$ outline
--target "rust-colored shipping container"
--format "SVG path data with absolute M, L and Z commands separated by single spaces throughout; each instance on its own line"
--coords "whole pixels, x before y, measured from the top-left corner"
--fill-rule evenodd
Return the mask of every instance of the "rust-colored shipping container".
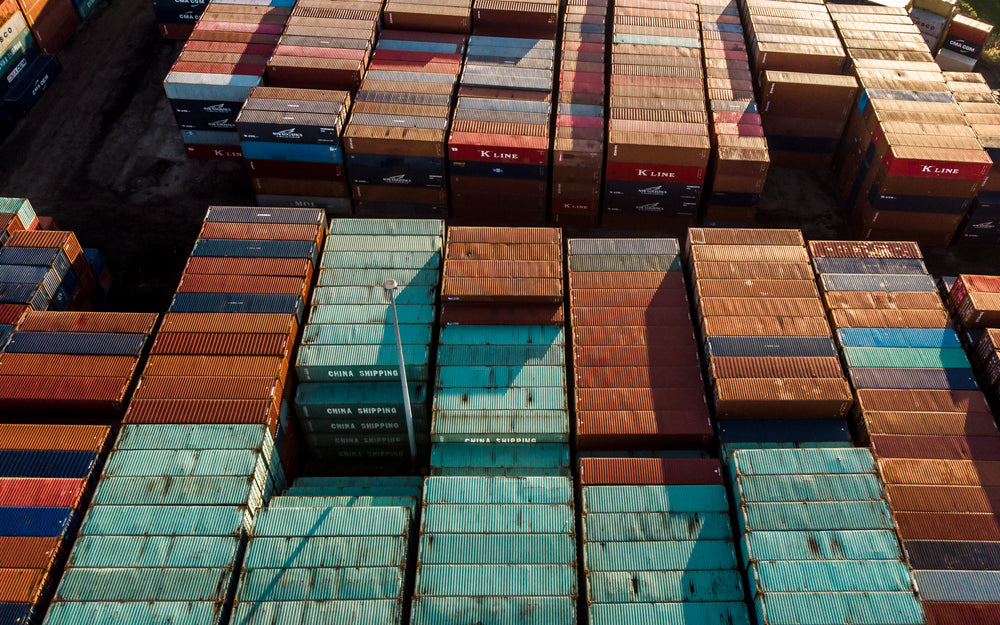
M 839 418 L 846 414 L 854 400 L 846 380 L 840 379 L 727 378 L 715 380 L 714 394 L 717 418 Z
M 153 376 L 141 380 L 133 396 L 133 400 L 144 399 L 227 399 L 248 400 L 271 399 L 275 401 L 280 400 L 281 386 L 274 377 L 194 376 Z
M 995 437 L 938 436 L 883 435 L 872 435 L 871 444 L 874 454 L 881 458 L 898 458 L 1000 461 L 1000 448 Z
M 698 296 L 707 298 L 714 297 L 792 298 L 800 298 L 819 297 L 819 293 L 814 280 L 725 280 L 705 279 L 699 277 L 695 284 L 695 291 Z
M 21 376 L 0 376 L 0 397 L 9 416 L 20 415 L 36 418 L 61 416 L 66 417 L 82 415 L 110 417 L 122 414 L 125 395 L 130 383 L 130 378 L 100 377 L 82 377 L 25 375 Z
M 274 401 L 266 400 L 151 399 L 132 401 L 123 423 L 198 424 L 266 424 L 274 435 L 276 432 L 279 413 Z
M 107 443 L 110 432 L 110 427 L 99 425 L 0 424 L 0 449 L 6 450 L 57 451 L 85 451 L 101 453 Z
M 588 367 L 574 364 L 574 373 L 576 389 L 625 389 L 648 388 L 682 388 L 703 389 L 703 381 L 700 368 L 697 362 L 692 362 L 686 365 L 673 364 L 665 366 L 608 366 Z
M 699 397 L 700 402 L 692 401 L 659 410 L 596 411 L 577 410 L 576 442 L 578 449 L 597 449 L 620 448 L 629 449 L 655 447 L 662 448 L 702 448 L 709 444 L 713 435 L 708 409 L 703 397 Z
M 689 307 L 651 308 L 635 307 L 629 308 L 609 307 L 580 307 L 574 306 L 572 310 L 572 327 L 577 328 L 587 326 L 609 327 L 626 326 L 664 326 L 686 324 L 691 324 Z
M 292 347 L 295 338 L 290 334 L 230 333 L 176 333 L 168 332 L 157 335 L 151 353 L 153 355 L 207 355 L 230 356 L 286 356 Z
M 0 375 L 21 375 L 88 377 L 110 377 L 126 379 L 133 376 L 138 361 L 135 357 L 123 356 L 75 355 L 55 354 L 8 353 L 0 355 Z
M 840 328 L 886 328 L 939 329 L 952 327 L 951 321 L 946 312 L 942 310 L 851 310 L 835 309 L 830 312 L 835 327 Z
M 927 512 L 902 512 L 894 515 L 899 535 L 904 540 L 951 540 L 1000 542 L 1000 520 L 995 513 L 972 514 Z
M 870 292 L 848 291 L 836 291 L 822 294 L 828 307 L 832 309 L 851 309 L 920 310 L 938 311 L 945 310 L 936 292 Z
M 696 244 L 701 245 L 749 245 L 780 246 L 801 246 L 806 245 L 800 230 L 795 229 L 707 228 L 691 228 L 688 232 L 688 245 Z
M 1000 488 L 995 487 L 938 485 L 903 485 L 887 484 L 886 495 L 893 512 L 920 512 L 985 513 L 1000 509 Z
M 46 569 L 59 552 L 62 541 L 61 537 L 35 537 L 7 536 L 0 538 L 0 569 L 12 569 L 16 568 L 31 569 Z
M 558 245 L 561 252 L 562 246 L 561 228 L 535 228 L 521 227 L 515 228 L 454 226 L 448 228 L 447 234 L 448 244 L 457 243 L 523 244 L 541 244 Z
M 686 458 L 680 459 L 650 458 L 584 458 L 579 461 L 581 485 L 723 485 L 723 481 L 720 462 L 716 459 Z
M 539 278 L 499 278 L 495 277 L 485 278 L 461 278 L 451 277 L 446 274 L 442 280 L 442 298 L 449 301 L 459 302 L 470 302 L 557 303 L 563 300 L 562 278 L 551 279 Z
M 546 261 L 559 260 L 561 256 L 560 248 L 552 244 L 537 244 L 533 243 L 519 244 L 488 242 L 470 242 L 466 243 L 449 241 L 445 250 L 445 260 L 531 261 Z
M 700 387 L 684 387 L 664 386 L 666 387 L 642 388 L 576 388 L 576 410 L 591 412 L 600 412 L 624 410 L 631 411 L 645 411 L 666 410 L 690 408 L 704 403 L 704 397 Z M 670 381 L 665 381 L 661 384 L 670 385 Z
M 82 253 L 82 249 L 74 233 L 66 231 L 21 230 L 13 233 L 4 245 L 8 247 L 37 247 L 62 249 L 72 264 Z
M 861 258 L 888 258 L 919 259 L 923 257 L 918 245 L 912 242 L 880 241 L 810 241 L 809 246 L 810 253 L 814 257 Z
M 808 263 L 802 262 L 779 263 L 775 262 L 757 264 L 753 263 L 726 261 L 711 261 L 707 262 L 694 262 L 692 269 L 692 274 L 697 280 L 708 279 L 764 279 L 797 280 L 815 280 L 814 270 Z
M 942 625 L 1000 623 L 1000 603 L 963 603 L 941 602 L 928 602 L 924 601 L 923 606 L 927 620 L 925 625 Z
M 448 260 L 444 262 L 443 275 L 447 278 L 519 278 L 542 279 L 562 279 L 562 267 L 560 261 L 507 261 L 499 260 L 495 261 L 485 260 Z
M 47 583 L 48 571 L 43 569 L 31 569 L 16 568 L 12 569 L 0 569 L 0 602 L 35 604 Z
M 878 460 L 879 469 L 885 483 L 890 484 L 953 485 L 1000 487 L 1000 461 L 984 461 L 925 459 L 904 459 L 888 458 Z
M 307 259 L 247 258 L 201 257 L 193 257 L 188 260 L 184 270 L 185 275 L 205 274 L 214 275 L 273 276 L 287 276 L 304 278 L 307 283 L 311 282 L 313 270 L 311 261 Z
M 805 336 L 814 337 L 831 336 L 831 330 L 825 318 L 819 317 L 732 317 L 710 316 L 703 319 L 702 327 L 706 336 Z
M 981 412 L 991 414 L 984 395 L 978 391 L 916 390 L 861 389 L 857 392 L 859 408 L 865 411 L 937 412 Z
M 506 304 L 499 306 L 489 304 L 451 303 L 442 303 L 440 322 L 445 325 L 562 325 L 564 321 L 564 310 L 562 304 L 518 305 Z
M 696 349 L 685 350 L 686 354 L 679 354 L 671 350 L 666 350 L 658 346 L 634 345 L 632 346 L 577 346 L 573 348 L 573 355 L 574 365 L 579 367 L 654 366 L 668 366 L 682 364 L 688 364 L 693 365 L 699 362 Z
M 593 272 L 571 271 L 568 273 L 570 289 L 654 289 L 682 293 L 686 300 L 686 288 L 683 271 L 657 271 L 643 272 L 621 271 Z
M 914 435 L 987 436 L 1000 437 L 1000 433 L 991 414 L 980 412 L 889 412 L 867 411 L 863 415 L 866 428 L 870 434 L 903 434 Z
M 695 245 L 690 248 L 690 256 L 693 262 L 733 262 L 766 263 L 774 262 L 785 263 L 808 262 L 809 258 L 805 248 L 796 246 L 765 246 L 743 245 Z
M 750 298 L 701 298 L 698 303 L 703 317 L 719 316 L 724 317 L 817 317 L 825 319 L 826 315 L 821 301 L 817 298 L 768 298 L 764 299 Z
M 677 307 L 688 309 L 689 305 L 684 291 L 678 290 L 644 289 L 573 289 L 570 296 L 573 307 L 609 307 L 616 306 L 629 308 L 634 307 L 649 309 L 667 307 Z
M 0 324 L 16 325 L 26 311 L 32 310 L 31 309 L 30 305 L 12 304 L 0 304 Z
M 0 478 L 0 506 L 7 507 L 52 507 L 75 508 L 79 504 L 87 483 L 86 480 L 71 478 Z M 2 561 L 4 556 L 0 553 L 0 568 L 4 568 Z
M 294 314 L 227 313 L 226 313 L 167 313 L 162 320 L 159 332 L 206 333 L 249 333 L 282 334 L 293 335 L 297 333 L 298 321 Z
M 158 315 L 150 313 L 55 312 L 48 311 L 28 311 L 17 328 L 21 331 L 50 332 L 77 332 L 150 334 L 156 322 Z
M 679 346 L 686 345 L 697 346 L 694 333 L 689 326 L 672 327 L 668 326 L 627 326 L 611 327 L 586 326 L 573 329 L 573 344 L 578 347 L 597 346 L 635 346 L 639 345 L 662 346 Z
M 271 240 L 302 241 L 315 241 L 318 245 L 322 243 L 323 231 L 318 225 L 298 224 L 269 224 L 247 223 L 204 222 L 198 238 L 205 239 Z
M 306 300 L 310 285 L 303 278 L 295 277 L 222 275 L 184 274 L 175 292 L 180 293 L 224 293 L 297 295 Z

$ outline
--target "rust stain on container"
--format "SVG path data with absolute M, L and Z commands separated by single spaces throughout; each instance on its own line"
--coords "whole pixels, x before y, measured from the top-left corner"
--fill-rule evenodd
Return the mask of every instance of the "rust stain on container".
M 688 232 L 688 244 L 727 245 L 757 245 L 804 246 L 805 242 L 800 230 L 792 229 L 753 229 L 731 228 L 690 228 Z
M 292 347 L 293 337 L 287 334 L 189 333 L 159 333 L 156 338 L 151 353 L 159 355 L 233 355 L 256 356 L 284 356 Z
M 741 245 L 696 245 L 691 247 L 691 259 L 696 262 L 738 262 L 761 263 L 774 262 L 791 263 L 800 262 L 807 263 L 809 259 L 805 248 L 794 246 L 763 246 Z
M 713 434 L 707 405 L 703 403 L 660 410 L 596 411 L 577 410 L 576 446 L 581 449 L 640 448 L 651 446 L 662 447 L 703 447 L 711 441 Z
M 241 333 L 296 334 L 298 325 L 295 314 L 225 313 L 166 313 L 161 324 L 160 332 L 207 333 Z
M 310 283 L 312 274 L 312 262 L 308 259 L 236 258 L 210 257 L 193 257 L 188 260 L 184 270 L 185 275 L 205 274 L 214 275 L 273 276 L 280 276 L 301 277 Z
M 587 485 L 723 485 L 721 466 L 718 459 L 609 458 L 585 458 L 580 460 L 580 483 Z
M 985 513 L 993 511 L 1000 501 L 1000 488 L 975 486 L 917 485 L 904 485 L 888 484 L 886 488 L 887 497 L 894 512 L 958 512 Z
M 868 411 L 863 413 L 865 424 L 870 434 L 952 435 L 987 436 L 999 437 L 1000 433 L 991 414 L 980 412 L 890 412 Z
M 824 298 L 828 307 L 832 309 L 853 309 L 916 310 L 938 311 L 945 310 L 939 297 L 935 292 L 871 292 L 840 291 L 836 292 L 824 292 Z
M 557 245 L 538 243 L 523 244 L 474 242 L 466 243 L 448 241 L 446 248 L 446 260 L 537 261 L 549 261 L 562 259 L 560 249 Z
M 846 310 L 834 309 L 831 313 L 834 326 L 838 328 L 886 328 L 939 329 L 953 327 L 945 310 Z
M 716 378 L 749 378 L 820 379 L 843 379 L 839 357 L 805 357 L 783 358 L 753 357 L 712 357 L 710 364 L 710 369 Z
M 696 361 L 688 365 L 648 366 L 608 366 L 588 367 L 574 363 L 574 375 L 577 389 L 619 389 L 664 387 L 665 388 L 691 388 L 703 389 L 703 381 L 700 368 Z
M 891 459 L 878 459 L 878 465 L 884 481 L 888 484 L 958 485 L 967 486 L 1000 486 L 1000 461 L 980 461 L 929 459 Z
M 750 298 L 700 298 L 699 304 L 703 317 L 715 316 L 732 317 L 818 317 L 827 318 L 821 301 L 817 298 L 768 298 L 764 299 Z
M 913 242 L 854 241 L 810 241 L 809 246 L 811 255 L 815 257 L 862 258 L 892 258 L 919 259 L 923 258 L 918 245 Z
M 897 458 L 1000 461 L 1000 447 L 994 437 L 936 436 L 891 435 L 872 435 L 871 446 L 876 456 L 882 458 Z
M 712 316 L 704 318 L 703 325 L 705 336 L 806 336 L 819 337 L 832 335 L 830 327 L 825 318 L 819 317 L 725 317 Z
M 853 398 L 846 380 L 814 378 L 805 379 L 763 378 L 724 378 L 715 380 L 716 413 L 719 417 L 750 418 L 838 418 L 846 414 L 852 403 Z
M 1000 541 L 1000 520 L 994 513 L 982 514 L 972 514 L 925 512 L 902 512 L 894 515 L 900 537 L 904 540 L 951 540 L 974 541 Z
M 78 332 L 115 333 L 150 334 L 158 315 L 150 313 L 121 313 L 28 311 L 17 328 L 22 331 Z
M 138 362 L 136 358 L 124 356 L 69 355 L 47 354 L 8 353 L 0 355 L 0 375 L 29 375 L 52 376 L 99 377 L 131 378 Z
M 866 389 L 857 391 L 859 407 L 865 411 L 942 412 L 981 412 L 991 414 L 984 395 L 978 391 L 918 390 L 897 390 Z

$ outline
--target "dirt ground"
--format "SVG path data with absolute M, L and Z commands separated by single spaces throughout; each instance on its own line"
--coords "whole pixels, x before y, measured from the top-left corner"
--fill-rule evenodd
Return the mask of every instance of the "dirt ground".
M 0 195 L 30 198 L 39 214 L 55 217 L 62 228 L 74 230 L 84 246 L 102 250 L 117 281 L 111 309 L 126 311 L 164 311 L 167 307 L 208 205 L 252 205 L 254 198 L 242 164 L 187 159 L 161 84 L 181 45 L 159 38 L 149 0 L 116 0 L 102 4 L 59 56 L 64 69 L 37 106 L 2 145 L 3 158 L 0 162 Z M 775 169 L 769 177 L 762 200 L 760 225 L 802 228 L 808 239 L 851 237 L 833 193 L 829 174 Z M 976 251 L 926 250 L 931 271 L 940 276 L 961 272 L 1000 273 L 1000 255 Z

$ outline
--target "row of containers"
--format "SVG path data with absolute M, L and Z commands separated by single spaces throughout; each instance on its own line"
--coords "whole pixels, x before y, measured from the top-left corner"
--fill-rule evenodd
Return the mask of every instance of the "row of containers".
M 959 13 L 957 2 L 946 0 L 917 0 L 909 4 L 909 17 L 919 29 L 930 51 L 935 54 L 935 60 L 940 67 L 946 71 L 972 72 L 992 31 L 993 26 Z

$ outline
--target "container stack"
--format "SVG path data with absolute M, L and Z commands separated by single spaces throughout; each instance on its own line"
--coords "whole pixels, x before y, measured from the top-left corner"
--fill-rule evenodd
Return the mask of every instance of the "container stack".
M 355 103 L 345 135 L 348 170 L 355 207 L 359 215 L 413 217 L 446 217 L 448 208 L 446 145 L 448 123 L 466 39 L 465 35 L 387 30 L 382 32 L 368 75 L 355 97 Z
M 742 577 L 738 567 L 729 517 L 730 508 L 718 459 L 665 459 L 610 458 L 581 460 L 583 554 L 589 621 L 592 625 L 610 625 L 625 622 L 654 622 L 749 623 Z
M 852 403 L 850 388 L 843 373 L 800 230 L 708 229 L 690 229 L 686 250 L 694 279 L 694 290 L 717 418 L 843 418 Z
M 0 246 L 4 245 L 13 233 L 20 230 L 38 230 L 39 222 L 35 210 L 28 199 L 22 198 L 12 198 L 0 197 Z
M 58 64 L 54 57 L 66 44 L 80 25 L 80 14 L 77 9 L 78 3 L 73 0 L 16 0 L 34 38 L 44 55 L 38 58 Z M 36 68 L 41 63 L 37 60 L 30 64 Z M 83 10 L 90 10 L 83 1 Z
M 207 4 L 181 53 L 164 80 L 165 91 L 178 122 L 187 154 L 191 158 L 222 160 L 241 160 L 240 140 L 236 128 L 236 119 L 252 88 L 263 84 L 266 65 L 279 40 L 292 7 L 281 5 L 285 0 L 268 0 L 263 4 L 247 0 L 236 0 L 250 4 L 233 3 L 228 0 L 214 0 Z
M 382 0 L 356 0 L 341 5 L 321 0 L 298 0 L 284 24 L 284 33 L 267 62 L 267 76 L 269 84 L 276 87 L 331 90 L 354 92 L 360 85 L 366 69 L 371 51 L 379 32 Z
M 756 623 L 801 623 L 803 618 L 828 623 L 923 625 L 926 617 L 915 592 L 916 586 L 899 547 L 893 520 L 870 450 L 854 449 L 812 449 L 736 450 L 729 467 L 730 485 L 737 508 L 738 534 Z
M 4 491 L 3 502 L 4 524 L 0 541 L 6 548 L 2 565 L 2 577 L 5 589 L 2 612 L 4 621 L 27 625 L 38 624 L 54 591 L 83 513 L 97 477 L 109 435 L 109 428 L 101 426 L 59 425 L 22 425 L 0 424 L 0 456 L 3 460 L 0 482 Z
M 750 56 L 754 82 L 760 94 L 761 114 L 772 163 L 777 166 L 823 170 L 830 167 L 857 91 L 856 81 L 844 75 L 845 53 L 825 3 L 814 0 L 742 0 L 741 5 L 743 20 L 751 46 Z
M 956 243 L 974 246 L 991 246 L 1000 243 L 1000 176 L 1000 106 L 994 98 L 992 90 L 986 83 L 982 75 L 977 73 L 945 72 L 944 76 L 950 90 L 981 145 L 993 163 L 985 181 L 972 202 L 965 222 Z
M 415 2 L 411 0 L 386 0 L 382 13 L 383 20 L 387 28 L 403 30 L 443 33 L 470 34 L 472 26 L 472 0 L 434 0 L 430 2 Z
M 600 216 L 601 190 L 606 135 L 604 117 L 605 93 L 605 46 L 608 0 L 577 0 L 567 7 L 564 15 L 556 121 L 552 160 L 552 223 L 564 227 L 597 227 Z
M 568 241 L 569 295 L 572 336 L 577 449 L 649 449 L 708 448 L 713 434 L 702 378 L 698 344 L 692 325 L 678 242 L 674 239 L 572 239 Z
M 29 311 L 23 315 L 0 356 L 0 399 L 5 417 L 58 422 L 90 422 L 117 423 L 122 419 L 128 399 L 133 389 L 137 365 L 147 350 L 157 315 L 137 313 L 40 312 Z
M 566 392 L 565 332 L 563 327 L 562 232 L 555 228 L 482 228 L 450 227 L 448 233 L 442 284 L 443 304 L 431 430 L 432 439 L 431 468 L 433 475 L 568 475 L 570 426 Z
M 550 158 L 550 128 L 554 74 L 554 42 L 550 39 L 524 39 L 476 35 L 470 38 L 460 80 L 459 97 L 453 115 L 448 140 L 452 218 L 483 223 L 541 224 L 545 222 L 548 207 L 547 194 Z M 519 6 L 520 2 L 498 2 L 499 5 Z M 542 5 L 524 4 L 527 9 Z
M 972 72 L 993 29 L 993 26 L 957 13 L 953 18 L 945 36 L 943 44 L 936 57 L 936 61 L 943 71 Z
M 414 625 L 434 625 L 451 622 L 474 623 L 518 623 L 533 622 L 557 625 L 571 625 L 577 621 L 578 582 L 573 485 L 568 477 L 431 477 L 426 480 L 420 535 L 419 561 L 410 622 Z
M 478 36 L 493 37 L 518 37 L 553 40 L 557 38 L 560 13 L 560 1 L 554 0 L 473 0 L 474 34 Z
M 391 504 L 387 497 L 341 495 L 361 490 L 337 486 L 314 486 L 313 489 L 329 493 L 324 495 L 275 497 L 257 517 L 248 543 L 237 590 L 231 623 L 241 625 L 267 622 L 300 623 L 376 622 L 388 625 L 402 623 L 405 581 L 410 557 L 413 518 L 420 492 L 418 487 L 410 505 Z M 390 487 L 374 477 L 364 482 L 369 492 Z
M 125 425 L 106 464 L 44 624 L 49 625 L 77 625 L 81 623 L 138 622 L 210 623 L 225 622 L 231 608 L 232 590 L 245 545 L 243 535 L 251 526 L 256 514 L 274 492 L 284 488 L 285 480 L 274 439 L 264 425 Z
M 59 231 L 19 230 L 12 233 L 0 251 L 0 281 L 3 294 L 0 298 L 1 302 L 25 305 L 29 304 L 36 310 L 89 310 L 102 307 L 106 293 L 85 253 L 73 232 Z
M 59 65 L 51 55 L 39 56 L 39 47 L 16 0 L 6 0 L 0 4 L 0 24 L 5 38 L 0 44 L 0 95 L 6 102 L 6 106 L 0 104 L 0 141 L 13 129 L 15 121 L 8 106 L 22 113 L 27 111 L 39 95 L 45 90 L 46 84 L 38 82 L 42 76 L 37 75 L 38 69 L 51 64 L 53 78 L 58 71 Z
M 832 271 L 834 265 L 875 274 L 835 278 L 845 283 L 838 292 L 829 288 L 826 297 L 858 397 L 854 421 L 859 440 L 873 449 L 886 485 L 887 495 L 928 616 L 928 624 L 955 623 L 961 618 L 990 621 L 1000 599 L 991 588 L 1000 565 L 992 546 L 979 541 L 1000 541 L 991 487 L 997 484 L 989 472 L 1000 457 L 1000 434 L 957 336 L 920 259 L 919 249 L 912 243 L 811 242 L 816 268 Z M 834 277 L 820 274 L 822 283 L 831 285 Z
M 908 16 L 918 28 L 924 41 L 931 52 L 938 51 L 953 19 L 957 12 L 957 0 L 915 0 L 910 4 Z
M 395 301 L 418 452 L 418 460 L 425 461 L 428 449 L 428 382 L 430 378 L 432 330 L 435 323 L 437 294 L 445 224 L 439 220 L 336 219 L 332 221 L 296 366 L 299 385 L 295 397 L 295 412 L 311 453 L 344 472 L 385 471 L 391 466 L 408 464 L 411 459 L 398 352 L 390 300 L 383 286 L 387 280 L 396 280 Z
M 1000 329 L 1000 282 L 1000 278 L 993 276 L 971 275 L 964 274 L 958 277 L 949 292 L 946 304 L 961 333 L 965 345 L 970 348 L 971 359 L 974 364 L 984 391 L 995 406 L 1000 398 Z
M 910 25 L 894 23 L 906 19 L 901 8 L 830 5 L 863 92 L 857 105 L 853 108 L 838 160 L 839 191 L 848 208 L 856 237 L 864 239 L 914 240 L 927 245 L 949 245 L 963 221 L 971 199 L 975 196 L 993 165 L 989 157 L 981 147 L 942 75 L 932 61 L 919 34 Z
M 286 400 L 293 390 L 288 372 L 326 226 L 324 212 L 316 209 L 210 207 L 175 295 L 154 342 L 149 359 L 125 417 L 125 423 L 182 424 L 265 424 L 282 449 L 286 437 L 294 441 L 289 428 Z
M 314 89 L 290 89 L 271 87 L 254 87 L 236 120 L 243 156 L 260 206 L 288 206 L 322 208 L 331 214 L 350 214 L 351 206 L 341 142 L 341 136 L 350 104 L 350 94 L 344 91 L 329 91 Z
M 616 228 L 649 228 L 680 233 L 695 222 L 711 150 L 697 5 L 679 0 L 666 0 L 653 7 L 644 0 L 625 0 L 615 3 L 611 55 L 610 96 L 611 105 L 605 183 L 603 225 Z
M 746 224 L 753 223 L 760 194 L 763 189 L 770 163 L 759 111 L 755 97 L 743 29 L 736 0 L 701 0 L 698 4 L 711 123 L 710 127 L 712 151 L 709 170 L 706 179 L 706 208 L 702 219 L 708 225 L 739 223 Z

